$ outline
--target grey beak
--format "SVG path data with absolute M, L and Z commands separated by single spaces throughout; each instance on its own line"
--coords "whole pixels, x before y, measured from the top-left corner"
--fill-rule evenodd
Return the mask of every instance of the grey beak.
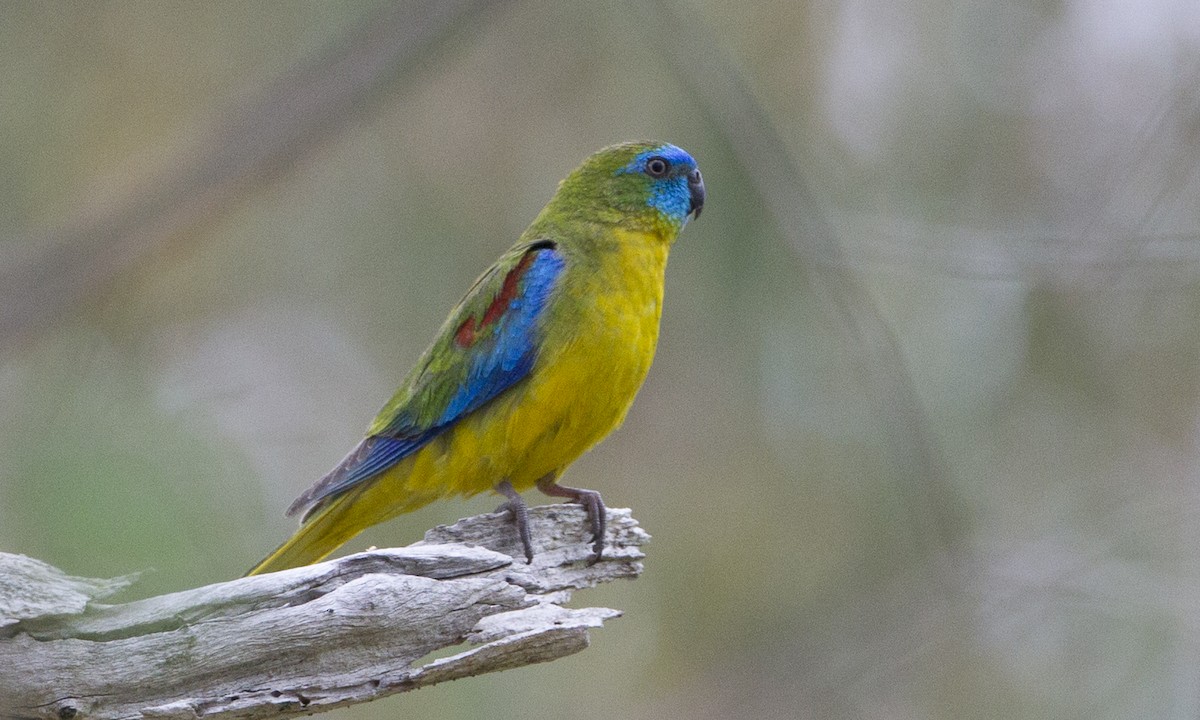
M 697 169 L 689 173 L 687 177 L 690 196 L 690 212 L 695 220 L 699 218 L 706 198 L 706 191 L 700 171 Z

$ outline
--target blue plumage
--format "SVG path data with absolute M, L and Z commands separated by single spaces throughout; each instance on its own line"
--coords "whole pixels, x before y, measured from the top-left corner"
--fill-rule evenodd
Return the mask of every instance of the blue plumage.
M 314 500 L 334 495 L 362 480 L 384 471 L 395 463 L 422 447 L 441 430 L 437 429 L 418 433 L 412 436 L 402 437 L 372 436 L 363 440 L 349 459 L 352 461 L 343 465 L 343 473 L 327 486 L 319 497 Z
M 646 171 L 647 162 L 654 158 L 660 158 L 667 162 L 668 171 L 665 176 L 652 179 L 646 204 L 657 209 L 673 221 L 683 224 L 694 208 L 691 189 L 687 177 L 698 168 L 697 163 L 687 152 L 670 143 L 641 152 L 629 163 L 620 169 L 617 173 L 642 173 Z
M 467 316 L 456 335 L 461 338 L 456 351 L 466 354 L 467 374 L 442 411 L 430 425 L 407 413 L 400 412 L 384 433 L 367 437 L 335 468 L 289 508 L 289 514 L 307 506 L 318 507 L 323 499 L 332 497 L 367 479 L 384 471 L 421 448 L 467 414 L 477 409 L 528 375 L 536 359 L 539 342 L 538 322 L 565 267 L 565 260 L 550 242 L 532 246 L 523 260 L 508 273 L 482 317 Z
M 547 248 L 537 251 L 519 279 L 521 287 L 508 301 L 506 308 L 496 321 L 492 343 L 481 342 L 475 346 L 483 348 L 471 358 L 468 379 L 451 399 L 438 421 L 439 426 L 448 425 L 463 415 L 476 409 L 527 375 L 532 366 L 538 345 L 536 324 L 565 265 L 562 256 L 555 249 Z
M 682 176 L 677 177 L 670 177 L 655 181 L 647 204 L 659 210 L 673 220 L 682 223 L 686 219 L 692 208 L 687 179 Z

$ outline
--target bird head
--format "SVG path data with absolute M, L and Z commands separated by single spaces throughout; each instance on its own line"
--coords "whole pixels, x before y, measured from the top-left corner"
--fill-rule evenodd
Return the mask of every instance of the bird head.
M 631 228 L 655 230 L 671 241 L 691 218 L 699 217 L 706 198 L 705 186 L 697 163 L 687 152 L 672 144 L 659 142 L 630 142 L 607 147 L 591 155 L 563 181 L 554 201 L 615 224 Z

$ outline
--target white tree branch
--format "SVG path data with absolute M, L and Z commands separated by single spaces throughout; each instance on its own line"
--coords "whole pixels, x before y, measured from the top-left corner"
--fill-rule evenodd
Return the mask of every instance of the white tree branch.
M 529 520 L 536 553 L 533 564 L 525 564 L 508 514 L 481 515 L 428 531 L 425 540 L 405 548 L 370 551 L 306 567 L 232 581 L 118 605 L 95 602 L 130 583 L 130 579 L 96 580 L 70 577 L 38 560 L 0 553 L 0 717 L 47 720 L 188 719 L 246 719 L 323 711 L 454 679 L 556 659 L 586 648 L 589 628 L 621 613 L 606 608 L 563 608 L 573 590 L 641 574 L 641 547 L 649 538 L 626 509 L 610 509 L 604 560 L 590 566 L 585 514 L 577 505 L 531 507 Z M 456 654 L 423 663 L 428 653 L 465 644 Z

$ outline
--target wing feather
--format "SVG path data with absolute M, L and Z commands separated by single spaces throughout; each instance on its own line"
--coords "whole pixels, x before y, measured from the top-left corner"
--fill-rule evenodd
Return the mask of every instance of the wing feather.
M 305 518 L 327 500 L 382 473 L 527 376 L 537 356 L 542 336 L 540 321 L 553 301 L 553 294 L 566 263 L 553 242 L 543 240 L 517 246 L 482 274 L 451 314 L 431 346 L 390 401 L 383 407 L 363 441 L 289 508 L 288 516 L 308 507 Z

